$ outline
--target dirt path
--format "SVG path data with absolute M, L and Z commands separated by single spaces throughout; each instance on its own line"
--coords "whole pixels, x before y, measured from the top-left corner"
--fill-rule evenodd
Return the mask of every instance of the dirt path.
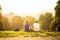
M 60 36 L 54 37 L 48 36 L 50 37 L 27 37 L 19 36 L 17 37 L 1 37 L 0 40 L 60 40 Z

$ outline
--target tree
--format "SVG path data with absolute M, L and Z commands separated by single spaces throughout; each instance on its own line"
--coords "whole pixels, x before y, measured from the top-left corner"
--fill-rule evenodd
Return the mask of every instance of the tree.
M 57 4 L 55 8 L 56 14 L 55 12 L 55 17 L 56 17 L 60 18 L 60 0 L 58 0 Z
M 50 27 L 49 27 L 53 19 L 52 13 L 48 12 L 44 13 L 46 14 L 41 14 L 39 17 L 39 22 L 42 30 L 45 31 L 43 30 L 48 31 L 50 30 Z
M 3 25 L 4 29 L 5 30 L 9 30 L 10 29 L 9 26 L 9 19 L 7 17 L 3 17 L 2 20 Z
M 1 11 L 2 9 L 0 4 L 0 30 L 3 31 L 4 30 L 2 20 L 2 16 Z
M 35 18 L 32 16 L 26 16 L 25 21 L 29 21 L 30 25 L 32 26 L 34 22 Z
M 59 25 L 60 23 L 60 0 L 58 0 L 57 4 L 55 8 L 55 20 L 53 24 L 53 26 L 54 30 L 52 31 L 56 31 L 57 25 Z
M 23 17 L 18 16 L 14 16 L 11 21 L 11 28 L 15 30 L 19 30 L 23 29 L 23 22 L 24 22 L 22 18 Z

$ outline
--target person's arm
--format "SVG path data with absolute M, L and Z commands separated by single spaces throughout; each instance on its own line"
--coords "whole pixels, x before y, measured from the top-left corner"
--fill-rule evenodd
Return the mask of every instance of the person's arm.
M 24 31 L 25 29 L 25 23 L 24 25 Z

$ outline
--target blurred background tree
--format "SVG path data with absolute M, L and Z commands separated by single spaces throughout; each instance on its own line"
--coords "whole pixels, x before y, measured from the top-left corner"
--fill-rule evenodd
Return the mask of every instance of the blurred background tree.
M 26 16 L 25 21 L 29 21 L 30 25 L 32 26 L 35 20 L 36 19 L 32 16 Z
M 58 0 L 57 4 L 55 8 L 55 19 L 52 25 L 52 31 L 56 31 L 57 26 L 60 24 L 60 0 Z M 59 29 L 60 31 L 60 28 Z
M 7 17 L 3 17 L 2 20 L 3 25 L 4 29 L 5 30 L 9 30 L 10 29 L 9 24 L 9 19 Z
M 14 16 L 11 21 L 11 28 L 15 30 L 22 30 L 23 28 L 23 22 L 24 22 L 22 18 L 23 17 L 18 16 Z
M 4 29 L 2 21 L 2 8 L 0 4 L 0 30 L 3 31 Z
M 53 17 L 52 13 L 48 12 L 44 13 L 46 14 L 41 14 L 39 17 L 39 21 L 42 31 L 50 31 L 50 25 L 53 19 Z

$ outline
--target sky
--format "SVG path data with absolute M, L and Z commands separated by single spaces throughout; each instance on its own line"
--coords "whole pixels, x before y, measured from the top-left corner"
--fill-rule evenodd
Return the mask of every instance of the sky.
M 49 12 L 53 12 L 54 14 L 54 8 L 56 5 L 57 0 L 0 0 L 0 5 L 2 5 L 2 13 L 5 14 L 7 13 L 8 15 L 10 11 L 11 12 L 12 12 L 16 15 L 25 16 L 29 15 L 27 16 L 31 15 L 29 16 L 35 16 L 36 17 L 40 15 L 38 14 L 40 14 L 47 11 Z

